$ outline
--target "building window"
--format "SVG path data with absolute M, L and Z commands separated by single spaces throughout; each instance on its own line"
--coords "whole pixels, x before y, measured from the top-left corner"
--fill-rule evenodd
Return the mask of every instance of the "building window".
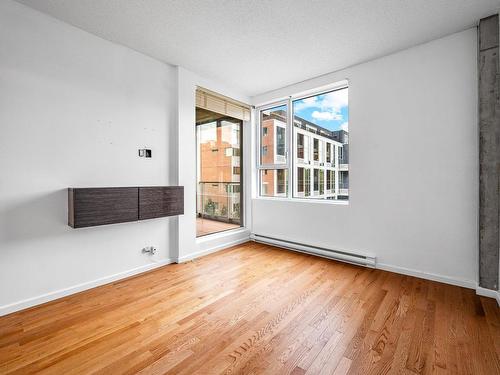
M 233 167 L 233 174 L 236 175 L 240 175 L 241 169 L 240 171 L 240 167 L 235 167 L 237 166 Z
M 260 126 L 261 131 L 260 142 L 260 157 L 259 170 L 260 192 L 260 196 L 280 196 L 285 197 L 288 193 L 288 179 L 287 140 L 288 104 L 282 104 L 259 110 Z
M 324 194 L 324 169 L 320 169 L 319 172 L 319 194 L 322 195 Z
M 286 170 L 284 169 L 278 169 L 277 172 L 277 193 L 280 194 L 285 194 L 286 192 Z
M 277 141 L 276 148 L 277 152 L 276 150 L 277 155 L 285 157 L 285 146 L 286 128 L 279 126 L 276 129 L 277 132 L 276 137 Z
M 329 193 L 335 193 L 335 172 L 332 170 L 327 170 L 326 173 L 326 188 Z
M 316 192 L 320 191 L 319 190 L 319 169 L 316 169 L 315 167 L 313 174 L 313 190 Z
M 297 158 L 302 159 L 304 159 L 304 135 L 300 133 L 298 133 L 297 136 Z
M 287 105 L 281 105 L 260 111 L 260 124 L 261 132 L 260 143 L 261 147 L 260 160 L 260 165 L 286 165 L 287 161 L 285 156 L 286 148 L 286 130 L 288 115 L 288 109 Z M 268 152 L 264 156 L 263 152 L 265 146 Z
M 258 109 L 260 121 L 260 162 L 258 166 L 260 183 L 260 194 L 268 196 L 286 196 L 290 198 L 327 199 L 348 199 L 348 188 L 342 189 L 342 197 L 339 191 L 341 182 L 344 187 L 348 185 L 349 164 L 348 109 L 348 89 L 346 85 L 337 89 L 308 96 L 292 98 Z M 294 149 L 290 152 L 288 144 L 289 140 Z M 265 182 L 269 188 L 264 192 L 263 186 Z M 342 181 L 336 181 L 336 175 L 341 176 Z
M 287 169 L 266 169 L 268 170 L 260 169 L 260 196 L 279 197 L 286 197 L 287 193 L 288 179 Z
M 310 181 L 311 176 L 309 167 L 305 169 L 304 178 L 304 195 L 305 197 L 309 197 L 311 194 L 311 179 Z
M 298 167 L 297 170 L 297 192 L 302 193 L 304 192 L 304 168 L 300 167 Z
M 225 156 L 229 157 L 236 156 L 240 156 L 240 150 L 241 149 L 232 147 L 228 147 L 226 148 L 225 149 Z

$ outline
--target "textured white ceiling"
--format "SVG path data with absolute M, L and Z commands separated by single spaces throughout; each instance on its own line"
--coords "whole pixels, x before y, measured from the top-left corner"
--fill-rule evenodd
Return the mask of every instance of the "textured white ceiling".
M 214 79 L 240 90 L 242 94 L 252 96 L 333 71 L 474 26 L 480 18 L 498 12 L 500 0 L 242 0 L 17 0 L 20 2 L 101 37 L 129 47 L 168 63 L 182 66 L 207 78 Z

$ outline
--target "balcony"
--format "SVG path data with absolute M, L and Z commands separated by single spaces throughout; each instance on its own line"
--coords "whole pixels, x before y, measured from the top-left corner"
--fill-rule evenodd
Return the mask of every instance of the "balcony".
M 237 228 L 241 225 L 240 212 L 240 198 L 241 184 L 238 182 L 199 182 L 197 193 L 197 237 L 226 230 Z
M 205 218 L 201 217 L 197 217 L 196 220 L 197 233 L 197 237 L 203 236 L 209 234 L 225 231 L 227 230 L 239 228 L 241 226 L 238 224 L 234 224 Z
M 349 184 L 344 182 L 340 182 L 342 183 L 339 183 L 339 190 L 338 195 L 341 196 L 348 196 L 349 194 Z
M 349 167 L 349 163 L 348 159 L 340 158 L 338 160 L 338 167 L 340 171 L 348 171 Z

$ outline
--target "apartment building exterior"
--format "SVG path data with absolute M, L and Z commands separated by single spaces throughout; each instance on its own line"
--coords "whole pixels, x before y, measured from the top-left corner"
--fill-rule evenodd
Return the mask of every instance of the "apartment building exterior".
M 286 117 L 285 112 L 276 112 L 262 119 L 261 128 L 261 163 L 265 165 L 271 165 L 286 164 Z M 261 171 L 261 190 L 260 194 L 264 196 L 281 196 L 285 197 L 287 194 L 287 178 L 285 169 L 267 169 Z
M 198 177 L 197 215 L 222 221 L 240 223 L 241 204 L 240 200 L 241 186 L 241 156 L 239 123 L 223 120 L 197 126 L 198 152 Z
M 293 145 L 292 149 L 294 172 L 292 191 L 293 197 L 299 198 L 330 199 L 347 200 L 349 196 L 349 148 L 348 132 L 344 130 L 331 131 L 295 115 L 293 125 Z M 261 119 L 261 161 L 263 165 L 286 163 L 285 152 L 286 116 L 285 112 L 275 111 L 272 114 Z M 261 189 L 260 194 L 264 196 L 287 196 L 287 169 L 270 169 L 261 171 L 260 182 Z

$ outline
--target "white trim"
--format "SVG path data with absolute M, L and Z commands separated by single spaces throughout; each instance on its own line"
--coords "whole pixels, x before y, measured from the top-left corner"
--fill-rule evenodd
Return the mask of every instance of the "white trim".
M 175 259 L 175 263 L 182 263 L 206 255 L 222 250 L 226 248 L 247 242 L 251 239 L 249 235 L 242 238 L 229 242 L 214 246 L 210 248 L 194 253 Z
M 256 107 L 265 107 L 272 106 L 273 103 L 285 101 L 290 98 L 294 100 L 299 100 L 306 97 L 318 95 L 332 91 L 339 90 L 349 86 L 349 78 L 345 78 L 341 80 L 336 80 L 335 82 L 308 89 L 293 93 L 290 95 L 279 97 L 261 102 L 262 103 L 252 104 Z M 306 80 L 287 86 L 283 87 L 285 88 L 309 81 L 310 80 Z M 337 72 L 335 71 L 313 78 L 313 79 L 328 75 Z M 259 96 L 272 92 L 277 90 L 272 90 L 272 91 L 258 95 Z
M 141 266 L 125 271 L 93 280 L 91 281 L 75 285 L 67 288 L 54 291 L 6 305 L 0 306 L 0 316 L 6 315 L 21 310 L 48 302 L 80 292 L 100 286 L 148 271 L 170 264 L 174 262 L 172 259 L 168 258 L 163 260 Z
M 228 230 L 226 230 L 205 235 L 198 237 L 196 237 L 196 243 L 198 244 L 202 244 L 206 242 L 208 242 L 219 239 L 222 239 L 229 236 L 247 233 L 249 234 L 250 233 L 248 229 L 244 226 L 241 227 Z
M 490 289 L 485 288 L 478 286 L 476 288 L 476 293 L 477 295 L 491 298 L 495 299 L 497 302 L 498 306 L 500 306 L 500 291 L 497 291 Z
M 379 269 L 396 273 L 415 277 L 444 283 L 448 284 L 467 288 L 472 289 L 476 289 L 476 283 L 474 280 L 470 280 L 460 279 L 452 277 L 416 270 L 382 263 L 377 263 L 376 268 Z
M 255 200 L 278 201 L 305 203 L 324 204 L 333 205 L 348 206 L 350 201 L 348 200 L 335 200 L 331 199 L 309 198 L 304 198 L 296 197 L 292 198 L 282 197 L 258 196 L 251 199 Z

